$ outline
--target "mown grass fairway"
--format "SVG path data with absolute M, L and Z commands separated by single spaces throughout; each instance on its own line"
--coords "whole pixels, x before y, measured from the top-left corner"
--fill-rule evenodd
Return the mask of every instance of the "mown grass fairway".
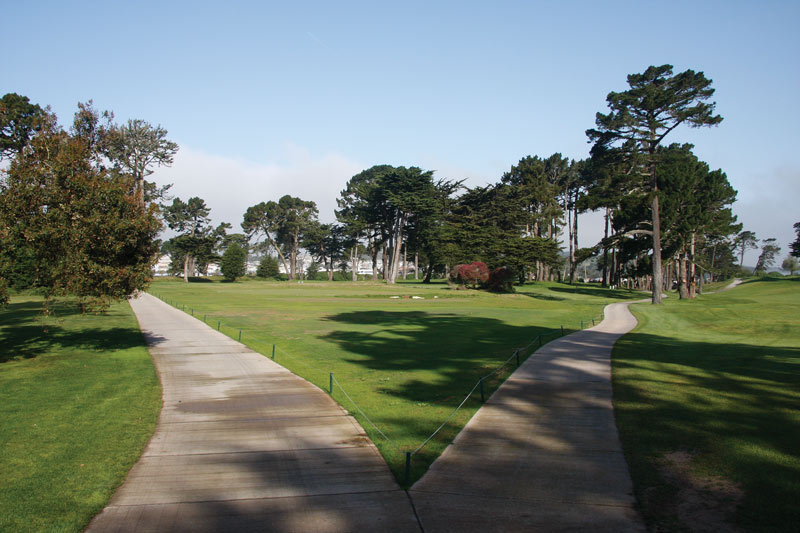
M 7 309 L 0 309 L 0 469 L 0 531 L 80 531 L 96 513 L 102 509 L 141 453 L 154 428 L 161 403 L 160 386 L 135 318 L 126 302 L 114 306 L 105 315 L 80 315 L 75 307 L 66 303 L 56 306 L 56 316 L 41 317 L 41 298 L 15 295 Z
M 549 333 L 551 340 L 563 324 L 567 332 L 591 324 L 591 318 L 598 318 L 605 304 L 616 299 L 640 296 L 626 291 L 609 291 L 593 287 L 541 283 L 520 288 L 516 294 L 500 295 L 471 290 L 452 290 L 445 284 L 400 283 L 395 286 L 368 282 L 310 282 L 300 283 L 255 281 L 190 283 L 172 280 L 154 282 L 150 292 L 208 323 L 236 339 L 242 330 L 242 342 L 270 358 L 275 343 L 277 362 L 327 391 L 331 375 L 390 440 L 375 431 L 334 384 L 333 397 L 357 417 L 402 483 L 404 475 L 405 452 L 415 450 L 446 419 L 480 379 L 514 354 L 514 349 L 527 346 L 541 333 Z M 412 482 L 424 472 L 481 404 L 478 391 L 440 434 L 413 457 L 411 477 Z M 485 383 L 486 398 L 499 385 L 498 378 Z M 537 342 L 524 355 L 539 347 Z
M 744 283 L 732 291 L 706 295 L 695 301 L 679 301 L 673 297 L 659 307 L 647 305 L 631 306 L 640 326 L 618 342 L 614 352 L 614 389 L 619 429 L 634 480 L 639 501 L 650 524 L 676 529 L 692 521 L 724 518 L 726 508 L 735 511 L 735 521 L 747 530 L 797 531 L 800 516 L 800 382 L 800 278 L 785 279 L 763 278 Z M 718 529 L 712 521 L 707 530 Z

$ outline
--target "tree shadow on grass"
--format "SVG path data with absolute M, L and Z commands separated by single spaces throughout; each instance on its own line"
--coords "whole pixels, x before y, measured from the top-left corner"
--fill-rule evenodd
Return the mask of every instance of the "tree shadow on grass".
M 638 294 L 632 291 L 616 289 L 611 289 L 599 287 L 585 286 L 570 286 L 566 285 L 562 287 L 549 287 L 548 290 L 561 293 L 568 293 L 607 298 L 626 300 Z
M 663 452 L 688 451 L 709 462 L 714 471 L 743 485 L 745 496 L 738 512 L 740 522 L 748 528 L 766 528 L 800 522 L 800 511 L 794 503 L 800 498 L 797 443 L 800 439 L 800 430 L 794 414 L 800 411 L 800 374 L 796 371 L 800 360 L 800 348 L 682 341 L 653 335 L 635 333 L 626 336 L 615 351 L 614 396 L 621 437 L 634 478 L 637 494 L 644 513 L 652 524 L 671 517 L 664 517 L 664 509 L 676 508 L 681 502 L 670 502 L 676 495 L 676 489 L 662 479 L 655 461 Z M 794 467 L 786 462 L 793 457 Z
M 567 299 L 562 297 L 547 294 L 539 293 L 534 293 L 522 292 L 518 293 L 524 296 L 540 300 L 549 301 L 562 301 Z
M 533 326 L 513 326 L 496 319 L 444 313 L 434 313 L 418 311 L 367 311 L 343 313 L 327 317 L 325 320 L 363 326 L 376 326 L 368 331 L 337 330 L 320 337 L 336 344 L 345 351 L 359 355 L 344 360 L 369 369 L 399 373 L 420 371 L 435 375 L 428 381 L 413 379 L 395 387 L 388 385 L 380 392 L 418 402 L 438 402 L 463 398 L 463 393 L 469 391 L 479 378 L 496 368 L 512 355 L 515 349 L 527 345 L 540 333 L 551 330 Z
M 35 322 L 43 317 L 43 306 L 42 301 L 16 302 L 12 301 L 5 309 L 0 309 L 0 328 L 7 327 L 14 327 L 21 324 L 29 324 Z M 57 302 L 52 308 L 52 313 L 48 320 L 68 317 L 81 314 L 79 309 L 75 306 L 70 304 Z
M 107 328 L 83 328 L 78 331 L 70 330 L 57 325 L 49 325 L 44 328 L 38 325 L 10 327 L 0 331 L 0 363 L 21 359 L 30 359 L 53 350 L 61 350 L 65 349 L 98 352 L 105 352 L 125 349 L 145 345 L 141 332 L 135 329 L 121 327 Z

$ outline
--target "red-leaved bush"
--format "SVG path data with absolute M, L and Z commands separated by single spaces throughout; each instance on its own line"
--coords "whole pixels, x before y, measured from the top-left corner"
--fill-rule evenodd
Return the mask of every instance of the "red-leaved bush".
M 454 267 L 450 274 L 451 280 L 462 285 L 469 286 L 476 288 L 489 280 L 489 270 L 486 264 L 477 260 L 471 264 L 459 264 Z

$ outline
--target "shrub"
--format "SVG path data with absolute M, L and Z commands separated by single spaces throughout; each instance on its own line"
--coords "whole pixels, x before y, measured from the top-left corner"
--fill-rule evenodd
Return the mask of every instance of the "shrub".
M 505 293 L 509 293 L 514 292 L 513 281 L 512 281 L 515 276 L 515 272 L 511 268 L 505 267 L 499 267 L 491 272 L 485 285 L 487 289 L 492 292 Z
M 316 280 L 318 277 L 319 268 L 319 264 L 313 261 L 309 266 L 306 272 L 306 280 Z
M 454 267 L 450 274 L 451 280 L 461 285 L 468 286 L 472 286 L 472 288 L 477 288 L 485 283 L 489 280 L 489 270 L 486 264 L 479 261 L 468 264 L 459 264 Z
M 257 277 L 264 278 L 276 278 L 280 274 L 279 269 L 278 260 L 274 257 L 267 255 L 262 258 L 256 272 Z
M 233 243 L 225 251 L 221 259 L 220 268 L 225 279 L 233 282 L 238 277 L 243 277 L 246 273 L 246 252 L 240 245 Z

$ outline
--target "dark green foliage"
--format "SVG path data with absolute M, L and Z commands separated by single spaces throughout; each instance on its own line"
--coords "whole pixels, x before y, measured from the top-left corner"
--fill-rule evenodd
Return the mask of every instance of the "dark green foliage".
M 775 243 L 777 242 L 775 238 L 767 238 L 762 243 L 761 253 L 754 269 L 754 274 L 765 274 L 768 268 L 774 265 L 777 256 L 780 251 L 780 247 Z
M 243 277 L 246 273 L 246 260 L 247 254 L 246 250 L 236 243 L 232 243 L 225 251 L 222 256 L 220 264 L 220 268 L 224 278 L 229 281 L 234 281 L 238 277 Z
M 324 224 L 314 221 L 307 229 L 304 235 L 303 241 L 303 245 L 308 252 L 315 258 L 322 263 L 322 267 L 327 271 L 329 280 L 332 280 L 336 262 L 345 259 L 345 245 L 347 241 L 347 237 L 343 226 L 335 224 Z
M 309 266 L 306 272 L 306 280 L 314 280 L 318 279 L 319 268 L 319 264 L 313 261 Z
M 795 257 L 800 257 L 800 222 L 796 222 L 793 226 L 797 236 L 796 240 L 790 244 L 791 255 Z
M 180 198 L 175 198 L 172 203 L 164 211 L 164 218 L 170 228 L 181 233 L 165 243 L 175 263 L 183 258 L 183 266 L 184 280 L 188 282 L 190 276 L 194 275 L 195 271 L 204 274 L 209 264 L 219 259 L 218 249 L 225 240 L 226 230 L 230 228 L 229 224 L 223 223 L 215 228 L 210 225 L 210 210 L 202 199 L 194 196 L 184 203 Z
M 754 232 L 745 230 L 738 234 L 733 241 L 735 250 L 738 250 L 740 258 L 739 267 L 743 266 L 743 256 L 748 249 L 757 249 L 759 240 Z
M 306 233 L 313 230 L 317 220 L 318 212 L 314 201 L 306 201 L 285 194 L 278 202 L 270 201 L 257 204 L 248 208 L 243 217 L 242 227 L 246 234 L 248 239 L 261 235 L 265 236 L 271 247 L 275 250 L 290 278 L 294 280 L 299 248 Z
M 788 271 L 792 277 L 796 271 L 800 270 L 800 263 L 796 257 L 791 255 L 786 257 L 782 263 L 782 269 Z
M 0 98 L 0 160 L 21 154 L 36 133 L 49 126 L 54 121 L 54 117 L 38 105 L 30 103 L 29 98 L 15 93 L 9 93 Z
M 422 228 L 437 212 L 436 192 L 431 171 L 424 171 L 417 167 L 394 167 L 390 165 L 376 165 L 352 177 L 337 202 L 340 208 L 336 213 L 337 219 L 346 226 L 346 231 L 353 239 L 350 249 L 350 261 L 354 263 L 358 255 L 358 239 L 365 237 L 369 241 L 374 262 L 381 247 L 387 247 L 388 265 L 384 277 L 388 283 L 395 283 L 400 267 L 403 246 L 415 226 Z
M 278 276 L 280 274 L 278 260 L 274 257 L 266 254 L 261 260 L 257 268 L 256 275 L 262 278 L 273 278 Z
M 653 304 L 661 303 L 662 286 L 661 243 L 661 215 L 659 191 L 661 187 L 656 169 L 659 160 L 658 149 L 665 136 L 681 124 L 697 127 L 714 125 L 722 122 L 722 117 L 714 114 L 715 103 L 706 103 L 714 93 L 710 80 L 705 78 L 704 73 L 690 70 L 674 75 L 671 65 L 651 66 L 643 74 L 630 74 L 627 79 L 630 89 L 623 92 L 610 92 L 606 99 L 610 110 L 608 114 L 596 113 L 596 129 L 587 130 L 586 134 L 593 143 L 592 154 L 596 164 L 610 165 L 620 170 L 627 167 L 627 171 L 618 174 L 625 176 L 623 191 L 637 193 L 643 191 L 647 193 L 650 206 L 650 227 L 649 234 L 652 240 L 653 290 Z

